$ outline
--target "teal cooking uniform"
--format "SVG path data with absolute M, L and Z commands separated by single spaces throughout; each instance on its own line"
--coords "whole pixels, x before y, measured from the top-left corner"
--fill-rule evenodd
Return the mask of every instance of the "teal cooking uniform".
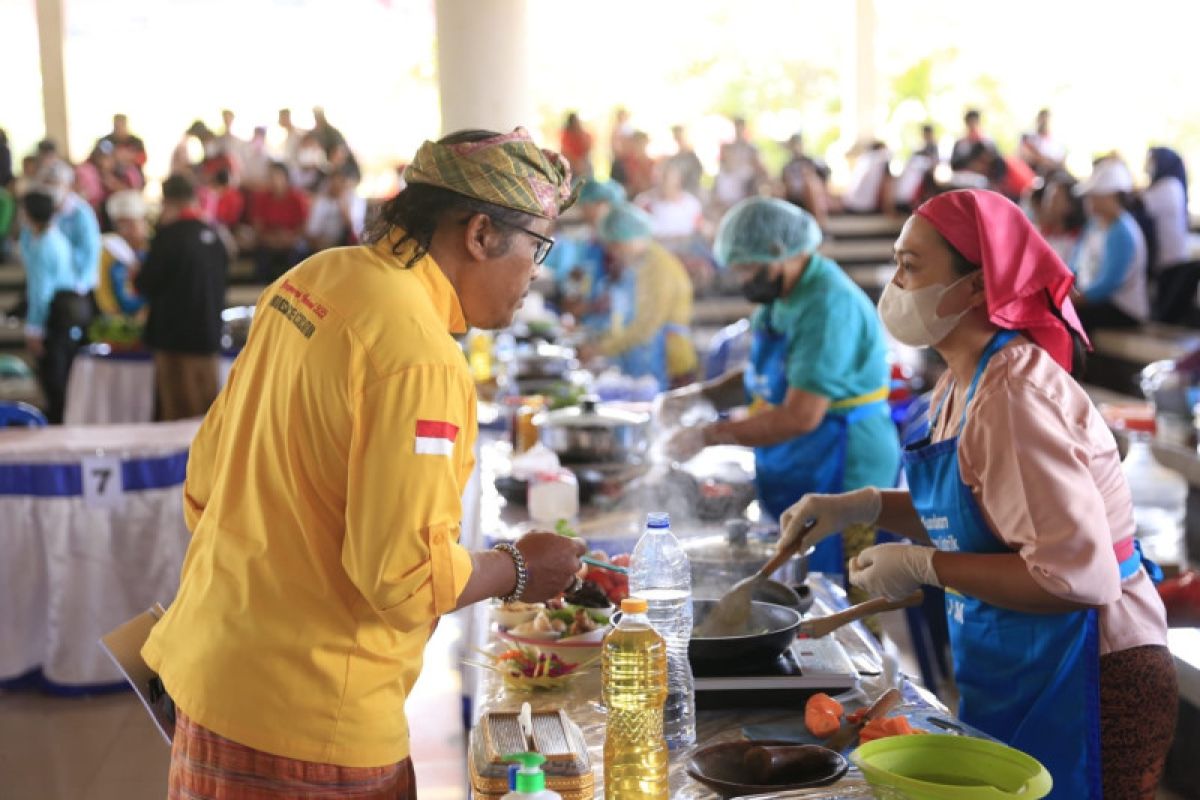
M 838 493 L 868 486 L 894 487 L 900 466 L 900 445 L 887 403 L 890 370 L 887 359 L 887 344 L 875 307 L 863 291 L 831 260 L 815 252 L 800 279 L 788 295 L 758 310 L 752 318 L 753 343 L 744 383 L 752 408 L 781 405 L 790 387 L 829 398 L 831 406 L 819 426 L 809 433 L 775 445 L 755 448 L 757 481 L 760 503 L 776 518 L 806 493 Z M 841 536 L 833 536 L 820 543 L 808 562 L 811 570 L 843 575 L 845 571 Z

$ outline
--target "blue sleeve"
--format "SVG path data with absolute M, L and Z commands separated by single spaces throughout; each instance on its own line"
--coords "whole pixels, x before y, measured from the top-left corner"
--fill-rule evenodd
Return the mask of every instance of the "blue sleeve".
M 114 262 L 110 269 L 110 275 L 113 292 L 119 308 L 124 314 L 133 314 L 139 311 L 144 305 L 145 301 L 137 295 L 127 290 L 129 268 L 121 262 Z
M 552 248 L 544 264 L 553 276 L 555 283 L 560 286 L 565 283 L 570 271 L 576 265 L 576 243 L 568 237 L 560 237 Z
M 28 309 L 26 313 L 26 328 L 29 333 L 42 333 L 49 315 L 49 309 L 54 293 L 54 282 L 52 274 L 56 266 L 48 259 L 54 252 L 43 236 L 43 241 L 36 241 L 28 229 L 21 232 L 20 246 L 22 259 L 25 266 Z
M 74 251 L 77 281 L 84 291 L 93 288 L 97 285 L 100 256 L 102 245 L 99 224 L 96 216 L 90 207 L 85 204 L 78 214 L 80 223 L 80 239 Z
M 1135 242 L 1132 235 L 1125 224 L 1119 220 L 1112 224 L 1105 238 L 1105 246 L 1103 258 L 1094 281 L 1090 286 L 1082 290 L 1087 301 L 1091 303 L 1105 302 L 1111 298 L 1121 286 L 1133 265 L 1136 254 Z

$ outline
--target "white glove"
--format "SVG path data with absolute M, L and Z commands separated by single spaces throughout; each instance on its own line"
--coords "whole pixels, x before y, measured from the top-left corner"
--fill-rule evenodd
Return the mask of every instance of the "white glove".
M 931 560 L 937 548 L 899 543 L 887 543 L 866 548 L 850 564 L 850 582 L 873 596 L 881 596 L 894 601 L 907 597 L 923 585 L 941 586 Z
M 786 549 L 803 535 L 803 543 L 798 551 L 803 552 L 833 534 L 843 530 L 850 525 L 874 523 L 879 517 L 882 506 L 882 496 L 878 489 L 870 486 L 855 491 L 837 495 L 807 494 L 785 511 L 780 518 L 781 533 L 778 550 Z M 813 527 L 805 532 L 805 526 L 810 521 L 814 521 Z
M 677 426 L 684 414 L 700 402 L 703 398 L 701 384 L 693 383 L 686 386 L 668 392 L 659 396 L 656 402 L 656 415 L 660 425 L 666 428 Z
M 684 463 L 698 454 L 706 447 L 703 427 L 696 426 L 679 429 L 668 439 L 664 447 L 664 451 L 668 458 L 677 463 Z

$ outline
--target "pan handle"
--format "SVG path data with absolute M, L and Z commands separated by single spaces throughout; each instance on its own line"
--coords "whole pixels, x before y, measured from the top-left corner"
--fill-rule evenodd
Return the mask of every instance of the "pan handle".
M 883 598 L 876 598 L 857 604 L 838 612 L 822 617 L 815 617 L 802 621 L 797 635 L 811 638 L 821 638 L 842 627 L 872 614 L 919 605 L 923 600 L 923 592 L 918 590 L 912 594 L 898 601 L 894 601 Z

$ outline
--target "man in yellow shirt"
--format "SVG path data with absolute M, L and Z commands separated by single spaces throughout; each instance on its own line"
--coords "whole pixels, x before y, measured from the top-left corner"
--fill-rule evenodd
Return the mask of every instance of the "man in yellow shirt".
M 609 271 L 611 320 L 609 331 L 598 344 L 581 348 L 581 359 L 586 361 L 599 354 L 613 359 L 624 373 L 637 377 L 652 374 L 663 389 L 684 385 L 695 379 L 698 359 L 690 334 L 693 299 L 693 288 L 685 267 L 679 259 L 651 237 L 650 219 L 646 213 L 629 203 L 619 203 L 599 223 L 598 234 L 607 254 L 606 267 Z
M 384 206 L 369 245 L 327 250 L 303 262 L 266 289 L 259 303 L 248 341 L 192 446 L 185 491 L 185 515 L 193 537 L 185 560 L 179 593 L 141 651 L 177 705 L 169 791 L 170 798 L 415 798 L 404 702 L 421 669 L 423 648 L 440 615 L 490 597 L 548 600 L 574 583 L 584 546 L 580 541 L 538 531 L 493 551 L 469 552 L 458 543 L 462 494 L 473 466 L 477 400 L 464 357 L 452 334 L 508 325 L 553 242 L 547 235 L 558 212 L 572 202 L 569 171 L 558 155 L 538 149 L 523 128 L 506 135 L 470 130 L 422 145 L 406 173 L 407 187 Z

